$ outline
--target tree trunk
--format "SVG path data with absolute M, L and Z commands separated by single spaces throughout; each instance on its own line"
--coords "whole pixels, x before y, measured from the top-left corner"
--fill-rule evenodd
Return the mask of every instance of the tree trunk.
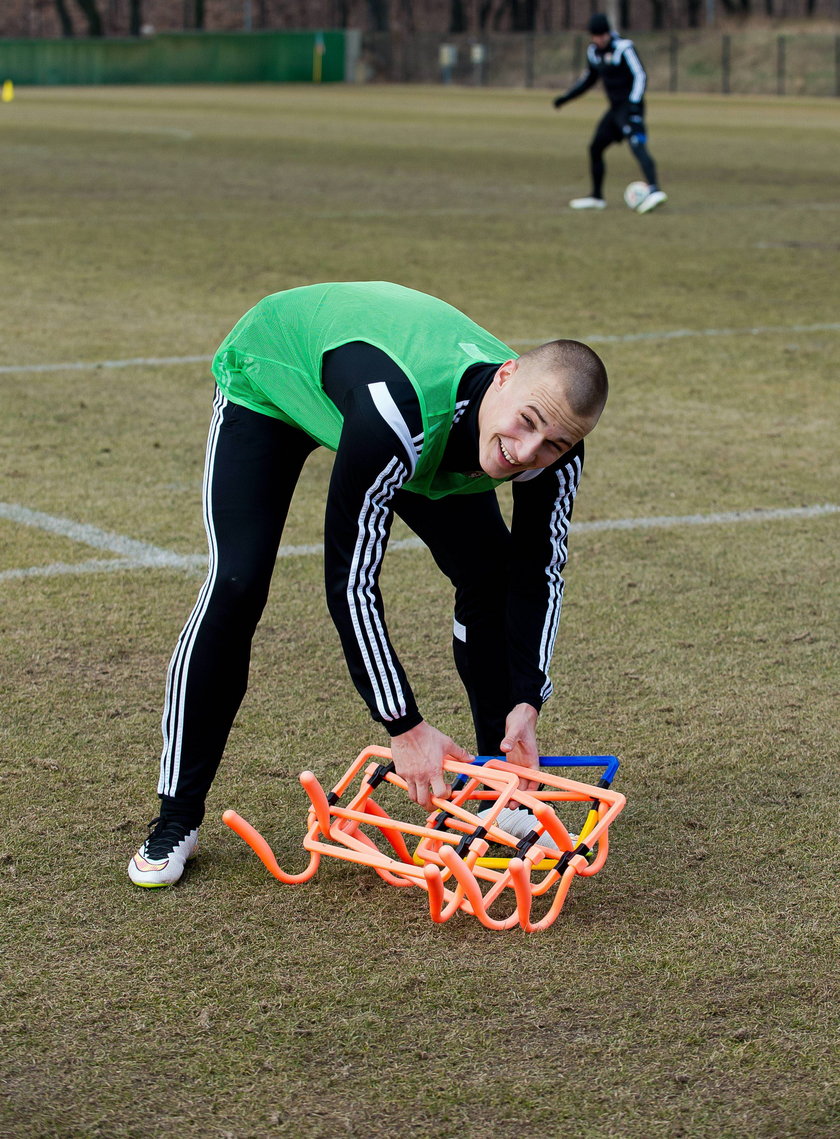
M 74 29 L 71 17 L 67 9 L 65 0 L 55 0 L 56 9 L 61 25 L 63 37 L 70 37 L 74 36 Z
M 77 4 L 84 14 L 88 22 L 88 34 L 92 37 L 100 37 L 104 35 L 101 17 L 98 10 L 96 0 L 76 0 Z
M 451 0 L 450 5 L 450 9 L 449 26 L 448 30 L 450 34 L 461 33 L 467 31 L 467 21 L 464 0 Z
M 386 32 L 389 30 L 389 0 L 367 0 L 369 12 L 373 25 L 373 31 Z
M 416 28 L 413 9 L 413 0 L 401 0 L 401 4 L 403 21 L 403 31 L 410 34 L 415 32 Z
M 526 31 L 533 32 L 535 29 L 538 0 L 510 0 L 511 16 L 511 26 L 513 31 Z
M 142 0 L 129 0 L 129 34 L 133 36 L 140 36 L 143 24 L 142 13 Z

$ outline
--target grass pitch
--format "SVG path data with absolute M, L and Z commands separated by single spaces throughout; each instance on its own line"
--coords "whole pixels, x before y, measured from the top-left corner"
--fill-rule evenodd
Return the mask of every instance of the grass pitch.
M 574 215 L 564 203 L 587 188 L 584 150 L 601 102 L 593 95 L 554 115 L 545 92 L 211 87 L 182 89 L 23 90 L 0 113 L 3 386 L 0 723 L 2 966 L 0 1133 L 14 1137 L 137 1139 L 170 1131 L 188 1137 L 464 1136 L 831 1137 L 840 1125 L 836 1009 L 838 512 L 807 513 L 807 507 L 838 504 L 838 106 L 835 101 L 655 97 L 650 108 L 651 144 L 670 203 L 647 218 L 626 211 L 620 192 L 638 174 L 626 152 L 609 151 L 608 211 Z M 166 660 L 200 582 L 200 570 L 156 565 L 149 551 L 201 555 L 200 477 L 211 396 L 206 360 L 237 317 L 267 291 L 328 279 L 390 279 L 443 296 L 520 349 L 558 334 L 587 340 L 603 353 L 613 382 L 610 403 L 588 449 L 554 676 L 557 693 L 540 718 L 544 753 L 617 753 L 627 802 L 603 873 L 574 885 L 563 913 L 545 935 L 491 934 L 463 916 L 435 928 L 419 891 L 394 891 L 366 870 L 330 863 L 304 888 L 280 888 L 217 817 L 233 805 L 266 832 L 285 867 L 302 866 L 303 796 L 294 776 L 307 765 L 329 784 L 367 742 L 384 742 L 351 689 L 324 603 L 318 556 L 284 558 L 255 645 L 251 685 L 212 796 L 200 859 L 169 893 L 132 889 L 124 868 L 154 808 L 159 711 Z M 391 553 L 383 576 L 391 629 L 428 718 L 471 746 L 468 711 L 448 655 L 450 594 L 423 551 Z M 310 459 L 283 542 L 318 544 L 328 457 Z M 126 560 L 119 538 L 143 543 L 141 565 Z M 44 529 L 27 510 L 67 521 L 62 532 Z

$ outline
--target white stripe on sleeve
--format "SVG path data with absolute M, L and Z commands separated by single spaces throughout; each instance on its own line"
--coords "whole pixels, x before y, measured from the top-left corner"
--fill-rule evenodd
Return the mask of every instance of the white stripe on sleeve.
M 387 538 L 387 525 L 390 515 L 390 501 L 409 474 L 404 464 L 394 457 L 380 474 L 366 494 L 358 522 L 358 532 L 347 585 L 346 596 L 353 628 L 372 690 L 377 710 L 386 722 L 406 715 L 406 698 L 400 682 L 400 676 L 390 650 L 382 616 L 376 604 L 375 585 Z
M 558 490 L 549 525 L 552 545 L 552 555 L 546 570 L 548 585 L 548 601 L 540 643 L 539 666 L 546 679 L 540 694 L 543 701 L 548 699 L 553 690 L 549 674 L 549 670 L 559 625 L 565 583 L 562 574 L 568 551 L 567 544 L 572 504 L 577 490 L 581 472 L 581 463 L 579 457 L 557 470 Z
M 399 438 L 405 449 L 411 466 L 409 478 L 413 475 L 419 453 L 408 427 L 389 391 L 386 382 L 376 382 L 367 386 L 374 404 L 382 417 Z
M 624 51 L 624 57 L 633 75 L 633 83 L 629 97 L 631 102 L 641 102 L 645 93 L 647 77 L 643 66 L 632 44 L 628 43 Z

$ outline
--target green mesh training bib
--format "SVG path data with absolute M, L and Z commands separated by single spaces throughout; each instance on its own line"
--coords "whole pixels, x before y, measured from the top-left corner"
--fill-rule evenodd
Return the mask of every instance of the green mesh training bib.
M 503 363 L 517 354 L 454 307 L 427 294 L 386 282 L 319 283 L 268 295 L 244 315 L 221 344 L 213 360 L 212 372 L 221 390 L 233 402 L 297 426 L 330 450 L 337 450 L 344 417 L 321 387 L 321 363 L 324 353 L 352 341 L 364 341 L 384 351 L 409 378 L 417 394 L 423 419 L 424 445 L 414 473 L 404 488 L 434 498 L 455 493 L 475 493 L 502 483 L 483 474 L 477 477 L 438 470 L 451 426 L 459 381 L 467 368 L 476 363 Z

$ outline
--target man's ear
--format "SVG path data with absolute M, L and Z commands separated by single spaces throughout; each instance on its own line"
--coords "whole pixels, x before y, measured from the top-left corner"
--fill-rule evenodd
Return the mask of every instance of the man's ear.
M 518 367 L 518 360 L 512 359 L 502 364 L 499 368 L 494 379 L 494 384 L 499 388 L 503 387 L 513 375 L 516 371 Z

